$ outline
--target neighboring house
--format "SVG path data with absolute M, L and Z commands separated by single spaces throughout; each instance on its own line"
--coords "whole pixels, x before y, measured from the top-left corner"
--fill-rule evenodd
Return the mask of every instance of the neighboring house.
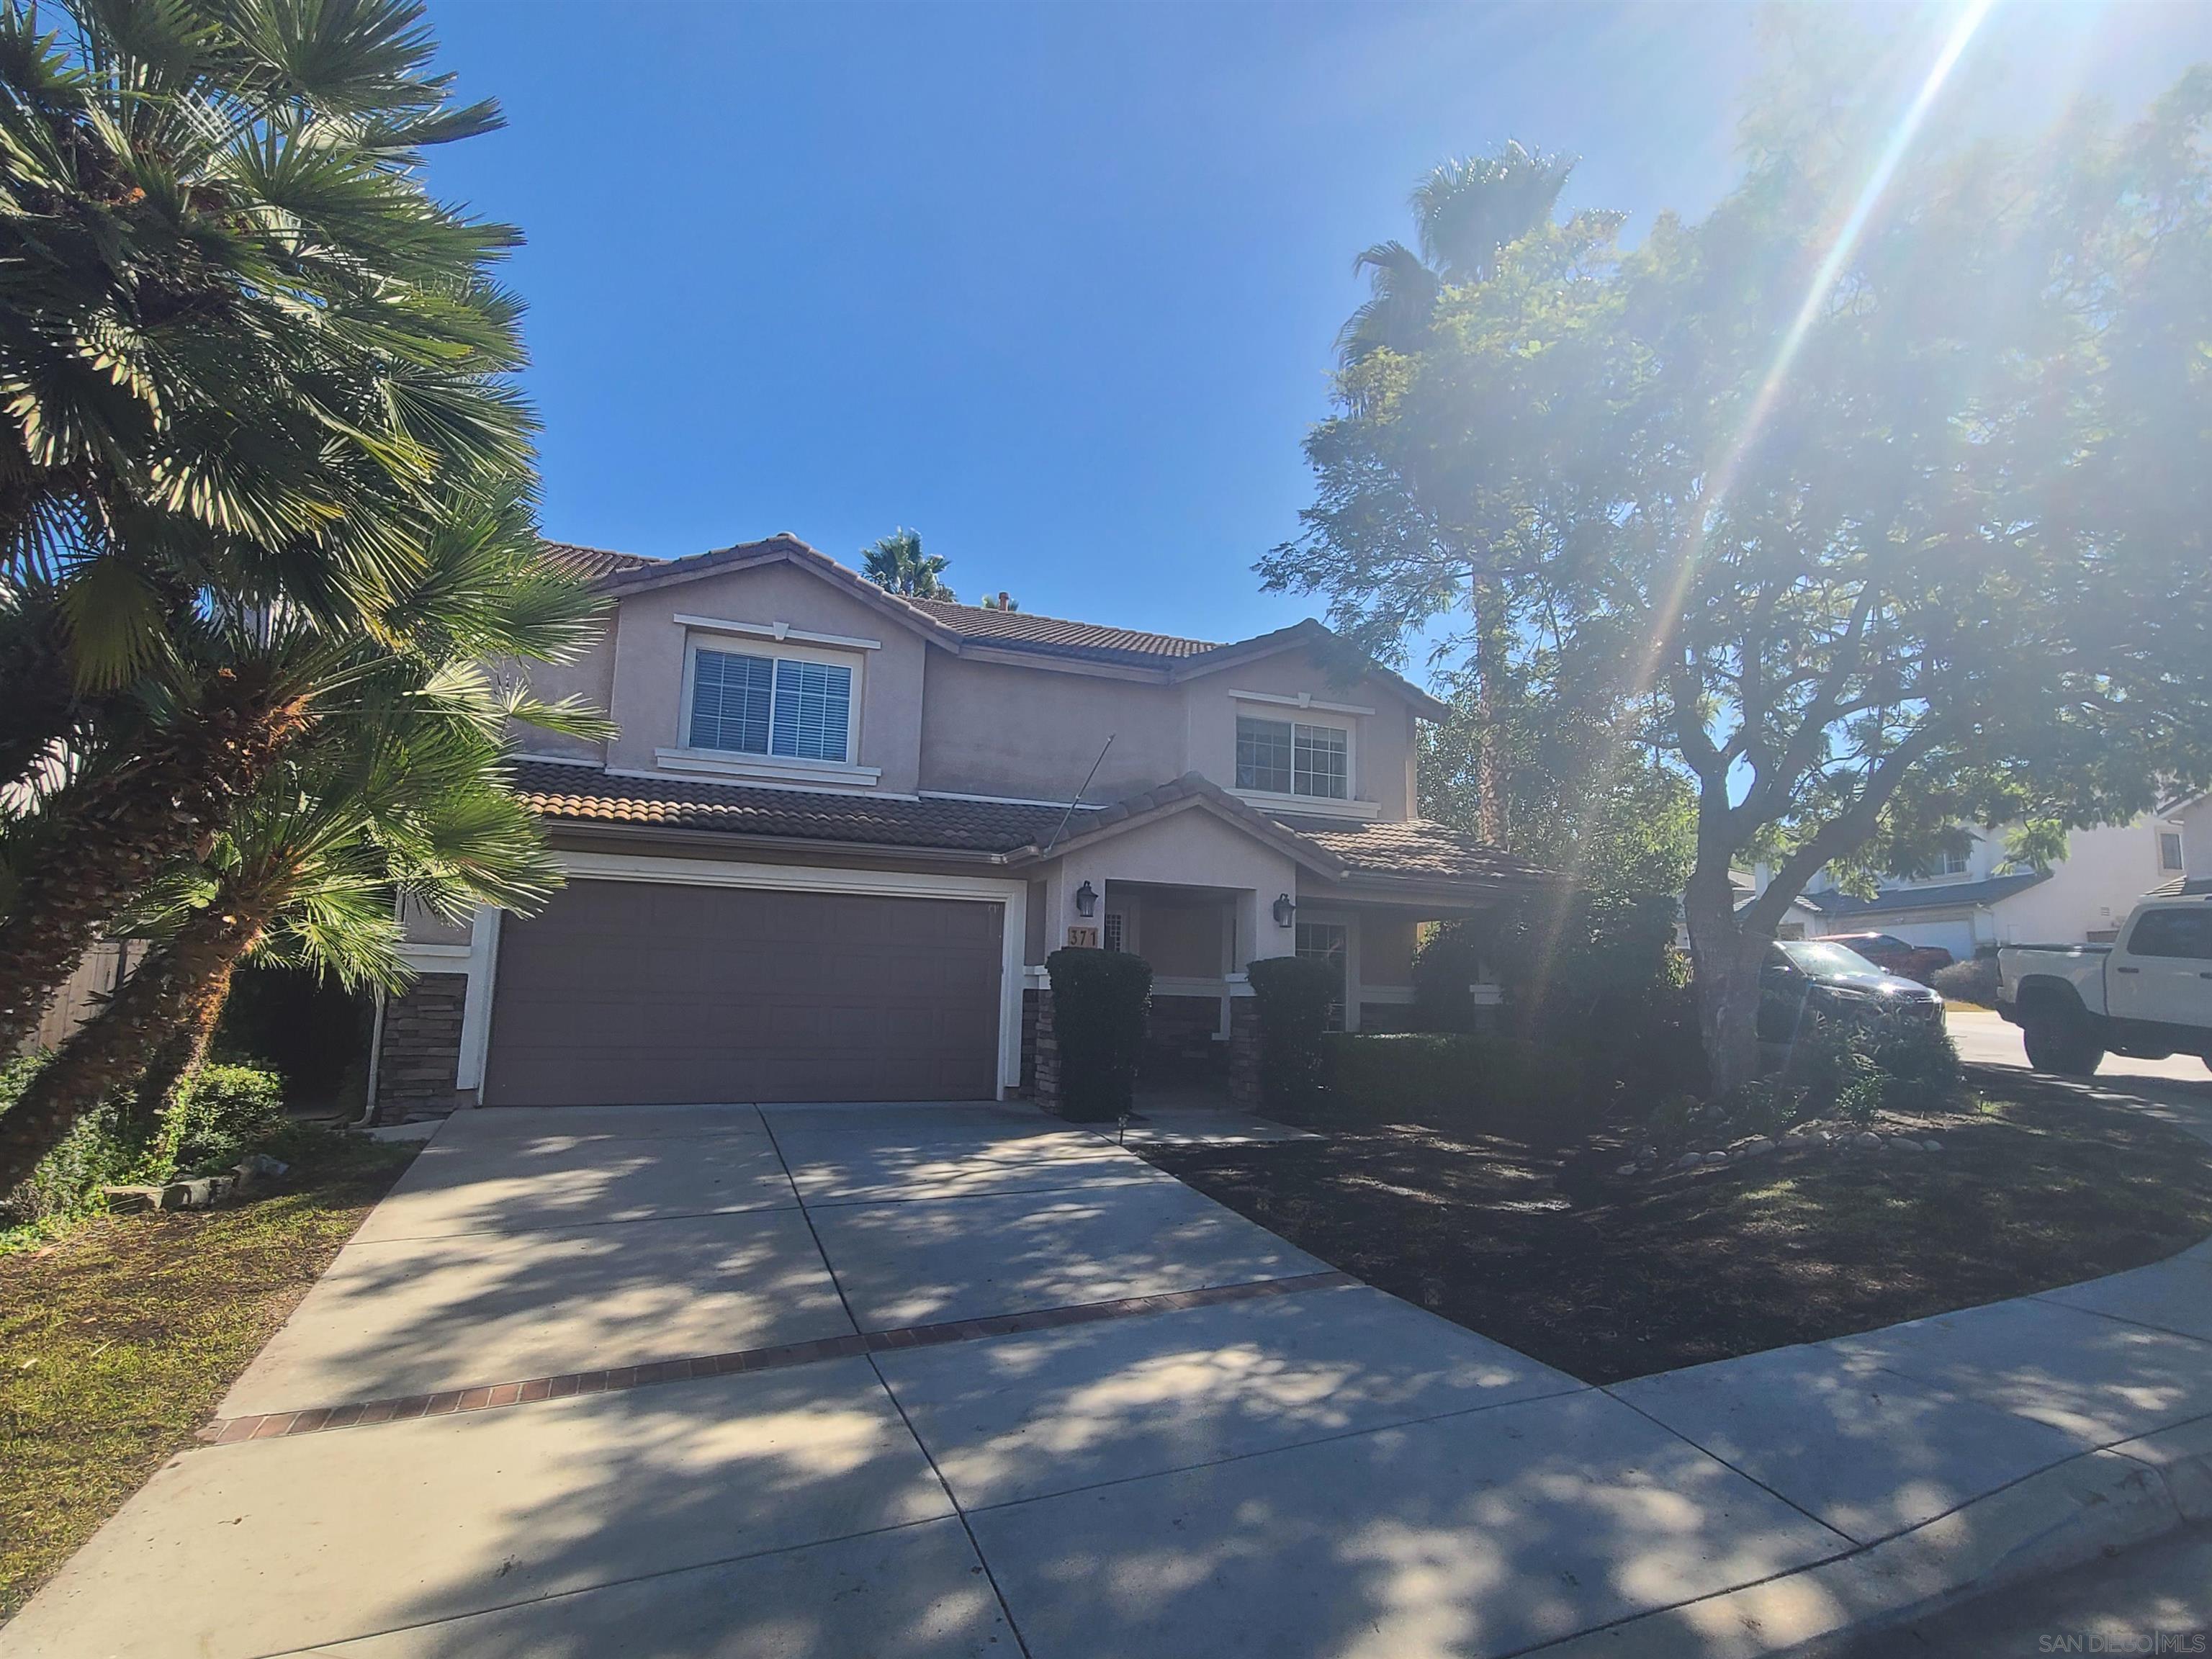
M 605 745 L 524 732 L 517 777 L 570 877 L 542 915 L 521 920 L 484 911 L 470 930 L 412 929 L 417 987 L 382 1010 L 376 1054 L 378 1108 L 386 1117 L 469 1101 L 513 1103 L 991 1097 L 1024 1086 L 1049 1099 L 1058 1076 L 1042 963 L 1053 949 L 1076 944 L 1141 953 L 1155 969 L 1154 1044 L 1217 1063 L 1243 1099 L 1253 1093 L 1249 962 L 1294 953 L 1328 959 L 1342 977 L 1341 1024 L 1355 1030 L 1404 1020 L 1419 925 L 1479 914 L 1541 880 L 1531 867 L 1416 815 L 1415 723 L 1444 712 L 1426 692 L 1346 649 L 1316 622 L 1228 645 L 888 594 L 792 537 L 666 562 L 566 547 L 552 552 L 594 580 L 611 604 L 603 636 L 579 663 L 532 675 L 540 696 L 576 695 L 609 711 L 620 733 Z
M 2007 943 L 2109 943 L 2136 902 L 2149 890 L 2188 873 L 2192 845 L 2199 866 L 2212 859 L 2212 795 L 2185 800 L 2122 824 L 2074 831 L 2063 858 L 2043 870 L 2014 867 L 2007 855 L 2008 830 L 2002 828 L 1972 830 L 1970 847 L 1923 878 L 1886 878 L 1877 896 L 1865 900 L 1838 892 L 1825 874 L 1808 887 L 1803 901 L 1816 915 L 1809 936 L 1870 931 L 1886 932 L 1913 944 L 1941 946 L 1963 960 L 1980 948 Z

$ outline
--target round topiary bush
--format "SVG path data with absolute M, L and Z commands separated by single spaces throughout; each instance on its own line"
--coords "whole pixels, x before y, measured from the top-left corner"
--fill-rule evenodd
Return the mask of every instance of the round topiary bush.
M 1342 975 L 1337 966 L 1318 960 L 1291 957 L 1261 959 L 1249 963 L 1247 971 L 1257 1006 L 1260 1041 L 1259 1074 L 1263 1108 L 1295 1110 L 1307 1107 L 1319 1095 L 1325 1081 L 1323 1036 L 1329 1007 L 1342 994 Z
M 1059 1048 L 1060 1112 L 1076 1121 L 1114 1120 L 1128 1112 L 1146 1035 L 1152 975 L 1148 963 L 1133 955 L 1089 949 L 1061 949 L 1052 953 L 1045 963 L 1052 984 L 1054 1031 Z

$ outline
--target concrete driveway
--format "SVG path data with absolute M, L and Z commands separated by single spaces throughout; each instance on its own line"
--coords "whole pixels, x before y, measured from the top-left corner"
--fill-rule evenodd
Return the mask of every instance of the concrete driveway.
M 2023 1070 L 2029 1069 L 2020 1029 L 2006 1023 L 1996 1012 L 1954 1009 L 1947 1012 L 1947 1027 L 1965 1063 Z M 2191 1054 L 2154 1061 L 2109 1054 L 2099 1066 L 2098 1078 L 2174 1081 L 2203 1085 L 2212 1083 L 2212 1073 L 2203 1060 Z
M 174 1656 L 1390 1656 L 1513 1654 L 1851 1566 L 1863 1549 L 2085 1453 L 2212 1415 L 2212 1349 L 2192 1323 L 2212 1295 L 2212 1261 L 2136 1285 L 2125 1307 L 2038 1301 L 1601 1391 L 1344 1277 L 1100 1139 L 1016 1105 L 474 1112 L 448 1123 L 227 1398 L 216 1441 L 173 1459 L 0 1636 L 0 1655 Z

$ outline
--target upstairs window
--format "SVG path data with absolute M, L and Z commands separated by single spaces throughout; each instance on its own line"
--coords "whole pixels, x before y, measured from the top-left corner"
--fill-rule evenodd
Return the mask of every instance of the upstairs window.
M 1964 852 L 1945 851 L 1939 857 L 1938 873 L 1947 876 L 1966 874 L 1969 867 L 1967 856 Z
M 694 749 L 842 763 L 848 760 L 852 706 L 852 670 L 848 666 L 793 658 L 775 658 L 701 648 L 694 650 L 688 743 Z
M 1348 733 L 1342 728 L 1239 716 L 1237 726 L 1237 787 L 1255 792 L 1344 800 L 1349 796 Z
M 2181 872 L 2185 866 L 2182 835 L 2177 831 L 2160 831 L 2158 836 L 2160 871 L 2166 872 Z

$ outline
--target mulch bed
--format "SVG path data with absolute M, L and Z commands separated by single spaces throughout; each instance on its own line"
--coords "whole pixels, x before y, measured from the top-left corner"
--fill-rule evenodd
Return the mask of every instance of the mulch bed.
M 1778 1156 L 1706 1170 L 1622 1179 L 1613 1172 L 1640 1137 L 1626 1126 L 1565 1147 L 1447 1124 L 1360 1125 L 1315 1144 L 1148 1149 L 1147 1159 L 1341 1270 L 1571 1374 L 1596 1383 L 1850 1333 L 2075 1282 L 2157 1261 L 2212 1234 L 2212 1148 L 2151 1116 L 2027 1079 L 1997 1079 L 1977 1078 L 1983 1109 L 1911 1122 L 1945 1143 L 1940 1154 Z

